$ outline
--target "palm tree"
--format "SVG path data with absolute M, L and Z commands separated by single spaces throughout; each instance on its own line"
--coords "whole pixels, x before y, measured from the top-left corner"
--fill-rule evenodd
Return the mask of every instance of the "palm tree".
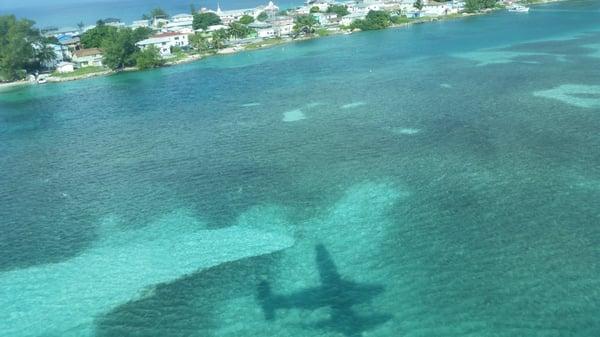
M 231 37 L 238 38 L 244 38 L 250 34 L 250 28 L 242 24 L 236 22 L 232 22 L 229 26 L 229 34 Z
M 220 29 L 212 33 L 212 48 L 216 50 L 222 49 L 224 46 L 225 42 L 228 38 L 229 37 L 229 33 L 224 29 Z
M 210 49 L 210 45 L 207 38 L 204 35 L 197 33 L 190 37 L 190 42 L 193 48 L 197 50 L 201 53 L 205 53 L 206 52 Z
M 52 47 L 45 44 L 43 44 L 36 50 L 36 54 L 35 57 L 37 61 L 41 65 L 43 65 L 49 62 L 54 60 L 57 56 L 53 48 Z
M 298 35 L 302 33 L 305 34 L 311 34 L 315 32 L 315 28 L 313 28 L 317 25 L 317 21 L 315 17 L 309 14 L 310 15 L 303 15 L 297 16 L 295 20 L 294 31 L 296 35 Z

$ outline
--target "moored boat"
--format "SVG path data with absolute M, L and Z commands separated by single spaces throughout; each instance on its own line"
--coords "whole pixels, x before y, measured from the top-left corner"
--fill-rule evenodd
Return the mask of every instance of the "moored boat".
M 508 11 L 513 12 L 519 12 L 524 13 L 529 12 L 529 7 L 524 6 L 516 4 L 508 8 Z

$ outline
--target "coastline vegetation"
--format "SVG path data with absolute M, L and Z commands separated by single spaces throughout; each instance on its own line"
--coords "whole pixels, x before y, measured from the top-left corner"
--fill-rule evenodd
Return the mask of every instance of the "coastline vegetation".
M 484 10 L 493 8 L 497 5 L 497 1 L 495 0 L 465 0 L 465 11 L 468 13 L 475 13 Z
M 56 57 L 53 49 L 48 46 L 51 40 L 42 36 L 39 30 L 34 28 L 34 22 L 30 20 L 24 19 L 17 20 L 15 16 L 11 15 L 0 16 L 0 82 L 5 81 L 12 81 L 24 79 L 28 73 L 33 73 L 38 72 L 44 69 L 44 64 Z
M 151 29 L 142 27 L 134 29 L 128 28 L 123 28 L 119 29 L 115 27 L 106 25 L 103 21 L 98 21 L 95 27 L 87 31 L 81 35 L 81 43 L 84 48 L 100 48 L 103 52 L 103 64 L 113 70 L 119 70 L 128 67 L 137 66 L 145 69 L 150 64 L 160 64 L 160 54 L 156 51 L 150 51 L 145 53 L 137 48 L 136 43 L 149 37 L 152 33 Z M 143 62 L 138 66 L 138 60 Z

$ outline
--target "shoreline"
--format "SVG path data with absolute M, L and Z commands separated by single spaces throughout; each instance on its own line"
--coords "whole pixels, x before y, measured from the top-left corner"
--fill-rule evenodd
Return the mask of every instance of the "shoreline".
M 290 43 L 306 41 L 332 36 L 343 35 L 350 35 L 363 32 L 362 30 L 350 31 L 340 29 L 335 31 L 328 31 L 328 35 L 321 35 L 315 34 L 298 38 L 280 38 L 268 40 L 264 40 L 250 47 L 242 47 L 240 48 L 230 47 L 222 49 L 215 53 L 201 54 L 189 54 L 184 58 L 172 61 L 166 60 L 165 64 L 161 66 L 151 69 L 156 69 L 190 63 L 202 60 L 206 58 L 222 55 L 227 55 L 266 49 L 277 46 Z M 461 19 L 476 16 L 487 15 L 499 11 L 506 10 L 506 8 L 494 8 L 476 13 L 463 13 L 416 19 L 410 22 L 390 26 L 381 30 L 405 28 L 413 25 Z M 47 76 L 47 83 L 57 83 L 68 82 L 103 76 L 109 76 L 125 72 L 131 72 L 144 71 L 135 67 L 132 67 L 119 70 L 112 70 L 108 69 L 98 72 L 81 75 L 59 77 Z M 6 89 L 22 86 L 40 84 L 32 81 L 22 80 L 20 81 L 0 83 L 0 92 Z M 524 5 L 538 5 L 565 1 L 567 0 L 530 0 Z

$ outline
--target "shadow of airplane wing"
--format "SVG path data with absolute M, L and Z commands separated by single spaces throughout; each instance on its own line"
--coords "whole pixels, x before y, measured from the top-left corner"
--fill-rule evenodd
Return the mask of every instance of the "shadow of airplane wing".
M 257 298 L 263 310 L 266 320 L 273 320 L 275 317 L 275 311 L 278 309 L 295 308 L 309 310 L 313 310 L 328 305 L 327 297 L 323 295 L 322 287 L 316 287 L 304 289 L 287 295 L 281 295 L 273 294 L 269 283 L 263 280 L 258 286 L 258 291 Z

